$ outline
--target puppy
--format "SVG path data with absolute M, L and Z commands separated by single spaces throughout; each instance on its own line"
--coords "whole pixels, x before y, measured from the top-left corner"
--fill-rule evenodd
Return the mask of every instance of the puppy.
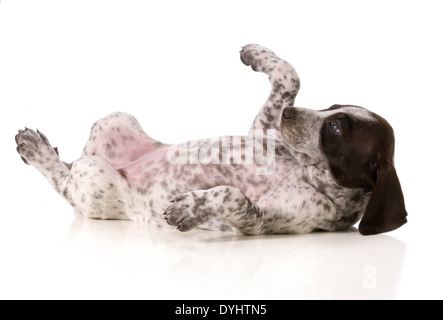
M 92 128 L 90 138 L 80 158 L 71 164 L 60 161 L 58 153 L 41 132 L 28 129 L 20 130 L 16 138 L 18 152 L 24 161 L 42 173 L 53 187 L 79 212 L 88 217 L 99 219 L 127 219 L 172 226 L 181 231 L 187 231 L 197 227 L 221 230 L 236 230 L 245 234 L 305 233 L 317 230 L 335 231 L 347 229 L 361 219 L 359 230 L 362 235 L 370 235 L 394 230 L 407 222 L 403 195 L 393 162 L 395 141 L 393 130 L 385 119 L 363 108 L 349 105 L 335 105 L 327 109 L 318 111 L 292 107 L 300 86 L 300 80 L 294 68 L 271 51 L 258 45 L 246 45 L 240 53 L 241 61 L 254 70 L 268 74 L 272 86 L 270 96 L 256 117 L 248 136 L 240 137 L 225 137 L 188 142 L 180 145 L 167 145 L 154 140 L 144 132 L 135 118 L 125 113 L 114 113 L 96 122 Z

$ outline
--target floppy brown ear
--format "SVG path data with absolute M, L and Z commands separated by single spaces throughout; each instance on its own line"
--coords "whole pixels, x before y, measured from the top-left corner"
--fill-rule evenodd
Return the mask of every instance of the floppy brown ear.
M 368 203 L 364 214 L 359 226 L 359 232 L 363 235 L 370 235 L 377 234 L 394 230 L 398 228 L 407 222 L 407 213 L 405 208 L 404 199 L 399 180 L 394 167 L 391 163 L 377 169 L 376 184 Z

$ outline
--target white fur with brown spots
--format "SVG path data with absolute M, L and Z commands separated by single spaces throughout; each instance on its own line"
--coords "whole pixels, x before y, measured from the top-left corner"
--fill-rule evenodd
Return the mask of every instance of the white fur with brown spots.
M 63 163 L 44 135 L 31 129 L 20 130 L 16 138 L 17 150 L 24 161 L 39 170 L 56 190 L 79 212 L 90 218 L 107 219 L 128 219 L 177 227 L 180 231 L 187 231 L 196 227 L 224 230 L 234 229 L 246 234 L 287 233 L 305 233 L 317 230 L 343 230 L 351 226 L 364 216 L 360 226 L 361 234 L 373 234 L 392 230 L 407 222 L 402 192 L 393 164 L 393 131 L 384 119 L 363 108 L 352 106 L 333 106 L 327 110 L 317 111 L 292 107 L 300 86 L 300 81 L 294 68 L 271 51 L 258 45 L 246 45 L 240 53 L 242 62 L 254 70 L 268 74 L 271 82 L 271 94 L 254 120 L 249 137 L 223 137 L 218 140 L 205 140 L 173 146 L 163 144 L 149 137 L 142 129 L 134 117 L 120 112 L 112 114 L 96 122 L 92 128 L 90 137 L 80 159 L 69 165 Z M 269 170 L 261 171 L 263 164 L 245 160 L 255 160 L 256 145 L 247 142 L 252 138 L 261 143 L 267 156 L 272 155 Z M 180 161 L 171 161 L 171 155 L 180 149 L 190 152 Z M 216 153 L 207 161 L 191 156 L 205 154 L 208 150 Z M 258 132 L 264 133 L 259 138 L 252 135 Z M 225 159 L 221 157 L 227 152 L 231 155 Z M 221 142 L 230 142 L 226 149 Z

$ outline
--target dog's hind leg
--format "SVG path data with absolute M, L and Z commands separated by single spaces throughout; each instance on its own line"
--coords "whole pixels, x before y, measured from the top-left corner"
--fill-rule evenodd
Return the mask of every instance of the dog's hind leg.
M 74 202 L 69 192 L 68 186 L 69 182 L 70 170 L 68 166 L 60 160 L 57 149 L 54 149 L 50 144 L 47 138 L 40 132 L 29 129 L 19 130 L 19 132 L 15 138 L 17 145 L 17 151 L 25 163 L 34 167 L 43 174 L 56 191 L 66 199 L 71 205 L 75 206 Z
M 17 150 L 25 163 L 34 167 L 45 176 L 48 181 L 59 194 L 64 198 L 79 212 L 90 218 L 107 219 L 128 219 L 125 208 L 125 204 L 120 195 L 120 188 L 126 185 L 124 179 L 118 171 L 104 158 L 97 156 L 86 156 L 81 158 L 73 163 L 71 168 L 68 168 L 60 159 L 57 151 L 50 144 L 47 138 L 41 132 L 28 129 L 20 130 L 16 136 Z
M 111 114 L 104 118 L 97 121 L 92 127 L 90 137 L 83 151 L 82 157 L 87 156 L 99 156 L 109 161 L 113 167 L 118 168 L 123 166 L 139 158 L 143 155 L 152 151 L 159 147 L 163 146 L 163 144 L 152 139 L 145 133 L 136 119 L 132 116 L 128 114 L 120 112 L 116 112 Z

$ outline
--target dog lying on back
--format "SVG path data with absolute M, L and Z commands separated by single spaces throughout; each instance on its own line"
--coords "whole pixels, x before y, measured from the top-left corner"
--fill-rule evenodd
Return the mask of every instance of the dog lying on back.
M 39 170 L 56 190 L 79 212 L 88 217 L 99 219 L 127 219 L 165 225 L 165 221 L 183 232 L 197 227 L 222 230 L 235 229 L 244 234 L 306 233 L 318 230 L 334 231 L 347 229 L 361 219 L 359 230 L 364 236 L 394 230 L 407 222 L 403 195 L 393 162 L 394 150 L 394 132 L 385 119 L 363 108 L 349 105 L 335 105 L 327 109 L 318 111 L 292 107 L 300 86 L 299 78 L 293 67 L 269 50 L 258 45 L 246 45 L 240 53 L 242 62 L 254 70 L 269 74 L 272 88 L 269 98 L 256 117 L 248 137 L 225 137 L 190 142 L 173 146 L 160 143 L 147 136 L 134 117 L 123 113 L 114 113 L 96 122 L 92 128 L 91 135 L 80 159 L 69 165 L 61 161 L 57 149 L 52 148 L 48 140 L 41 132 L 28 129 L 20 130 L 16 138 L 18 152 L 24 161 Z

